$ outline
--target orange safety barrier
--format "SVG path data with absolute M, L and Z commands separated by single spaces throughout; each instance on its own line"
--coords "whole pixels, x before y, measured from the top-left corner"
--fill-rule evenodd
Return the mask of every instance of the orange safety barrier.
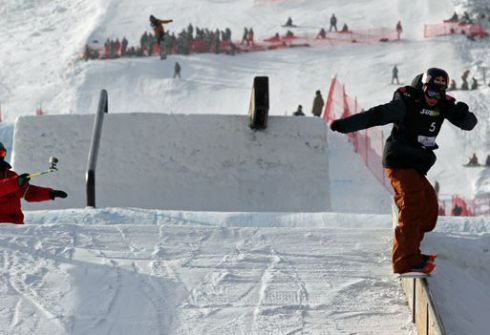
M 424 37 L 427 38 L 438 36 L 461 34 L 471 36 L 477 36 L 482 38 L 488 36 L 488 34 L 481 25 L 477 24 L 465 24 L 457 22 L 443 22 L 445 23 L 432 24 L 428 24 L 424 25 Z

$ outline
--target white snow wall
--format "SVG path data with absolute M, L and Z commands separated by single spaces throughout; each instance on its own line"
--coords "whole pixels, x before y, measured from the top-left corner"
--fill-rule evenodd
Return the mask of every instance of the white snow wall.
M 210 211 L 258 211 L 281 212 L 296 211 L 315 212 L 330 210 L 326 125 L 322 119 L 310 117 L 270 117 L 266 131 L 254 131 L 248 128 L 248 116 L 212 115 L 175 115 L 136 113 L 132 114 L 106 114 L 104 122 L 96 172 L 96 207 L 135 207 L 153 209 Z M 78 208 L 86 206 L 85 175 L 94 115 L 20 116 L 15 127 L 13 145 L 13 167 L 19 173 L 47 170 L 49 156 L 55 156 L 59 159 L 58 172 L 38 177 L 32 180 L 32 184 L 65 190 L 70 195 L 67 199 L 38 203 L 23 203 L 23 209 L 47 209 Z

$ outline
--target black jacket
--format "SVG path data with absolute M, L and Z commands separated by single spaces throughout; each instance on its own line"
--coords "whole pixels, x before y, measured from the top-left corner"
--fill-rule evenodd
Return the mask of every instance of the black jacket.
M 478 122 L 475 115 L 468 111 L 467 105 L 463 103 L 455 103 L 455 99 L 448 95 L 435 106 L 431 107 L 427 105 L 420 87 L 404 86 L 395 91 L 392 101 L 386 104 L 376 106 L 364 112 L 353 115 L 339 121 L 339 131 L 346 133 L 386 124 L 393 123 L 391 134 L 387 139 L 383 154 L 383 166 L 387 168 L 414 168 L 425 175 L 435 162 L 437 158 L 433 152 L 438 147 L 435 141 L 445 118 L 456 126 L 464 130 L 472 130 Z

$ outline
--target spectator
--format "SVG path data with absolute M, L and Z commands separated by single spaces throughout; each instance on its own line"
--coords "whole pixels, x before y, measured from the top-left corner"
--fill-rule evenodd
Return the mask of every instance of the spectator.
M 246 40 L 247 46 L 251 45 L 252 46 L 256 45 L 254 43 L 254 32 L 252 28 L 251 27 L 248 31 L 247 42 Z
M 485 163 L 485 166 L 490 167 L 490 155 L 487 155 Z
M 455 204 L 451 212 L 452 215 L 455 216 L 459 216 L 461 215 L 463 210 L 462 207 L 457 204 Z
M 325 39 L 326 37 L 326 30 L 323 28 L 322 27 L 316 37 L 318 39 Z
M 317 90 L 315 94 L 315 97 L 313 103 L 312 110 L 312 114 L 315 116 L 320 117 L 323 109 L 324 103 L 323 97 L 322 96 L 320 90 Z
M 401 26 L 401 21 L 398 21 L 396 25 L 397 39 L 400 40 L 401 34 L 403 31 L 402 24 Z
M 344 33 L 348 32 L 348 27 L 346 23 L 344 23 L 343 28 L 342 26 L 341 32 Z
M 392 70 L 392 77 L 391 84 L 394 84 L 395 79 L 396 80 L 396 84 L 398 85 L 400 84 L 398 76 L 398 72 L 399 72 L 397 67 L 395 64 Z
M 30 176 L 26 173 L 19 175 L 13 171 L 11 165 L 4 160 L 8 151 L 1 142 L 0 145 L 0 222 L 5 223 L 24 224 L 24 216 L 21 207 L 21 198 L 29 202 L 37 202 L 51 200 L 58 198 L 66 198 L 67 194 L 63 191 L 44 187 L 37 186 L 30 184 Z
M 173 78 L 177 78 L 175 77 L 181 78 L 181 67 L 179 63 L 177 61 L 174 66 L 174 71 Z
M 295 116 L 303 116 L 305 115 L 302 110 L 302 105 L 298 105 L 298 106 L 297 110 L 292 114 Z
M 336 14 L 332 14 L 331 18 L 330 19 L 330 26 L 329 30 L 331 33 L 332 29 L 335 29 L 335 32 L 339 31 L 337 29 L 337 19 L 335 15 Z
M 467 166 L 478 166 L 479 164 L 478 159 L 476 153 L 473 153 L 472 157 L 469 158 L 469 163 L 468 161 Z
M 284 26 L 289 27 L 295 26 L 293 24 L 293 22 L 291 16 L 290 18 L 289 16 Z
M 472 77 L 471 90 L 476 90 L 478 87 L 478 83 L 475 77 Z
M 121 43 L 121 56 L 125 56 L 127 52 L 128 42 L 128 41 L 124 36 Z
M 452 17 L 448 19 L 443 21 L 443 22 L 448 23 L 454 22 L 458 22 L 458 15 L 455 11 Z
M 454 79 L 451 79 L 450 84 L 448 90 L 449 91 L 456 90 L 457 88 L 456 83 Z
M 242 35 L 242 40 L 240 44 L 246 44 L 248 39 L 248 30 L 245 26 L 243 36 Z
M 461 19 L 461 23 L 466 24 L 473 24 L 473 20 L 470 18 L 469 14 L 465 11 L 463 14 L 462 18 Z
M 293 38 L 295 37 L 293 32 L 289 30 L 286 32 L 286 38 Z
M 462 84 L 461 89 L 464 90 L 468 90 L 469 88 L 469 86 L 467 80 L 468 77 L 470 72 L 469 70 L 465 70 L 461 78 L 463 83 Z

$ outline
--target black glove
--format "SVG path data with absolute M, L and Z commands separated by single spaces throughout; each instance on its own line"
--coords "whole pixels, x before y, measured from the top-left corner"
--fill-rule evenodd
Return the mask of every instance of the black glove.
M 463 102 L 457 102 L 451 109 L 451 114 L 453 118 L 457 120 L 460 119 L 464 118 L 469 110 L 469 108 L 467 104 Z
M 23 173 L 17 177 L 17 182 L 19 187 L 23 187 L 29 184 L 29 182 L 30 178 L 28 173 Z
M 53 200 L 58 197 L 61 198 L 65 198 L 67 197 L 67 193 L 63 191 L 59 190 L 51 190 L 49 193 L 50 198 Z
M 342 124 L 342 120 L 334 120 L 330 125 L 330 129 L 333 131 L 341 132 L 342 133 L 346 133 L 346 132 Z

